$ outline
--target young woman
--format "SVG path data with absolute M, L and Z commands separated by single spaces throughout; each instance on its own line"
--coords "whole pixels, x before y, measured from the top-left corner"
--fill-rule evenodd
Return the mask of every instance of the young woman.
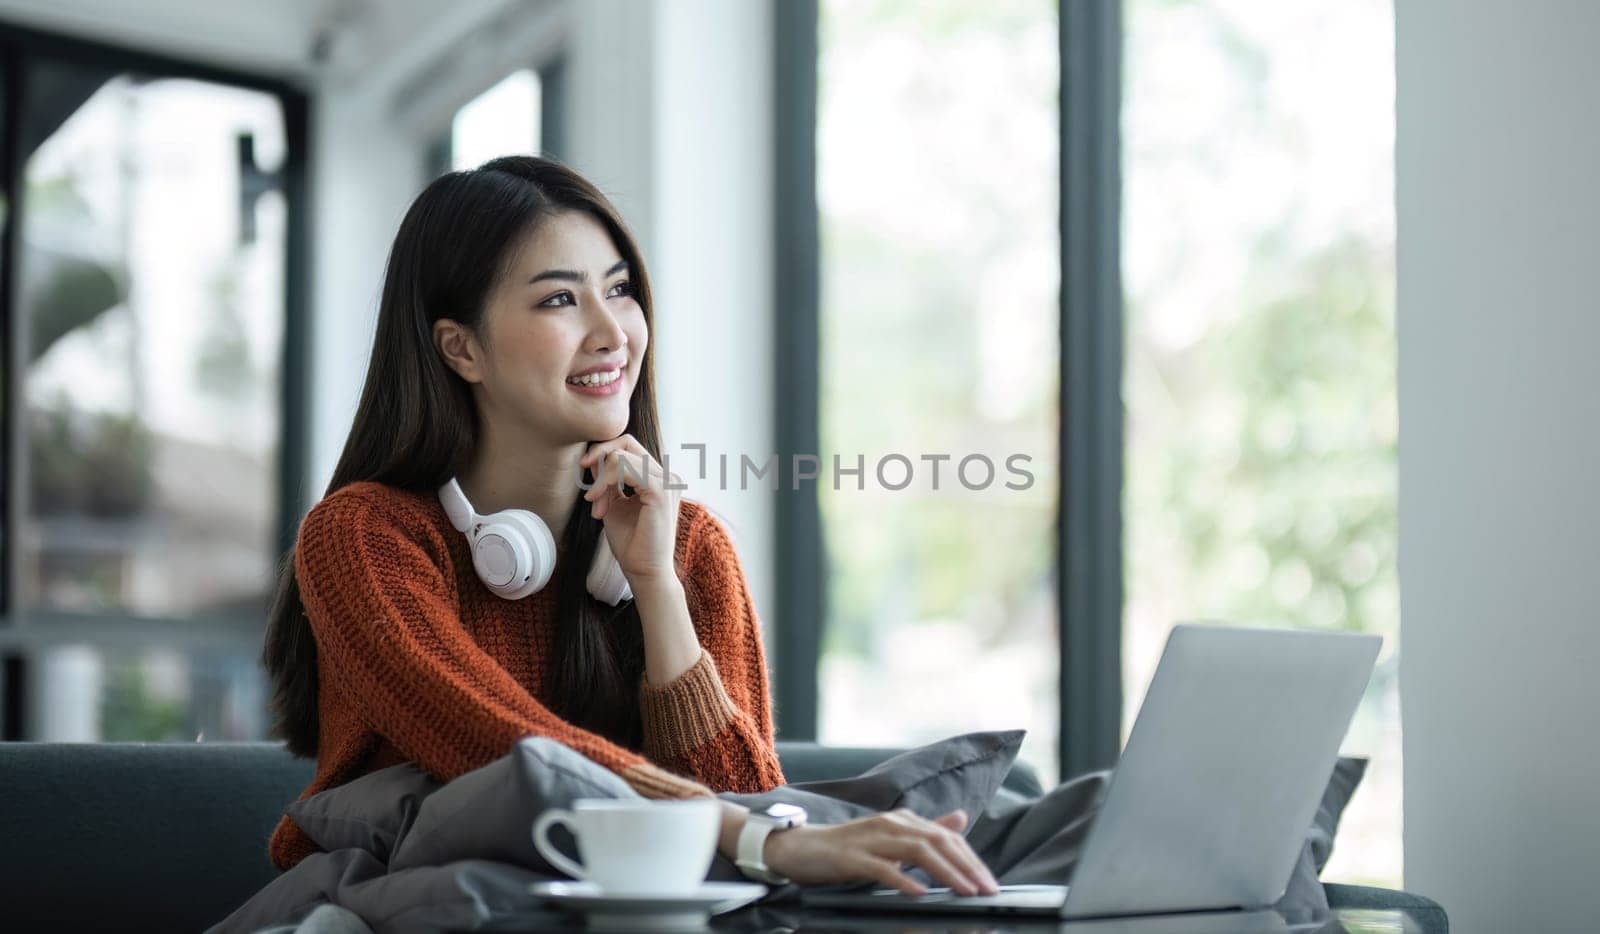
M 370 364 L 354 424 L 324 499 L 305 518 L 271 613 L 263 660 L 274 682 L 275 731 L 297 755 L 317 758 L 317 771 L 302 799 L 388 765 L 410 761 L 441 781 L 481 767 L 530 734 L 553 737 L 618 774 L 644 797 L 667 799 L 765 790 L 784 782 L 776 754 L 760 631 L 738 558 L 724 529 L 705 509 L 683 498 L 662 468 L 650 349 L 652 305 L 643 259 L 617 211 L 593 185 L 554 161 L 517 155 L 444 176 L 427 186 L 408 209 L 390 252 Z M 761 852 L 768 870 L 801 882 L 877 881 L 913 894 L 924 890 L 901 869 L 913 864 L 961 893 L 993 892 L 996 881 L 960 835 L 966 819 L 959 810 L 931 821 L 902 810 L 834 826 L 802 826 L 769 834 Z M 287 815 L 271 837 L 270 856 L 285 869 L 318 848 Z M 724 801 L 719 851 L 733 859 L 747 809 Z M 480 521 L 504 510 L 531 512 L 488 529 Z

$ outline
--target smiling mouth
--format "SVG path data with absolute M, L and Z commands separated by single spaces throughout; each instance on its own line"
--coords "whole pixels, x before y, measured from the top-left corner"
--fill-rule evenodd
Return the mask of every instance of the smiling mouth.
M 587 387 L 597 387 L 609 385 L 621 379 L 622 373 L 621 369 L 616 369 L 574 377 L 570 377 L 565 381 L 571 385 Z

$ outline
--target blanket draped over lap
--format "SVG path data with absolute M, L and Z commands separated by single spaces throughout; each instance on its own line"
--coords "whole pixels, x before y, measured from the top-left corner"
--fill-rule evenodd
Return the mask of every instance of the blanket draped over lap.
M 639 798 L 621 777 L 552 739 L 528 736 L 502 758 L 441 785 L 410 764 L 392 766 L 290 806 L 288 814 L 321 848 L 268 885 L 209 931 L 213 934 L 269 931 L 273 934 L 358 934 L 429 930 L 561 927 L 566 918 L 528 892 L 529 883 L 566 877 L 539 857 L 529 837 L 533 819 L 548 807 L 569 807 L 576 798 Z M 788 784 L 759 794 L 723 793 L 722 798 L 756 808 L 780 801 L 801 805 L 815 824 L 835 824 L 903 806 L 929 819 L 961 807 L 970 816 L 966 838 L 1001 883 L 1068 883 L 1109 781 L 1109 772 L 1091 772 L 1065 782 L 1034 799 L 1000 787 L 1016 756 L 1023 730 L 967 734 L 909 751 L 853 778 Z M 1338 817 L 1364 770 L 1365 760 L 1340 758 L 1283 898 L 1276 907 L 1290 923 L 1321 920 L 1329 912 L 1318 873 L 1328 858 Z M 752 912 L 766 926 L 796 900 L 799 885 L 774 887 Z M 707 880 L 744 880 L 732 863 L 718 854 L 707 873 Z M 551 840 L 574 858 L 577 851 L 567 830 L 557 827 Z M 926 874 L 913 868 L 911 874 L 928 883 Z

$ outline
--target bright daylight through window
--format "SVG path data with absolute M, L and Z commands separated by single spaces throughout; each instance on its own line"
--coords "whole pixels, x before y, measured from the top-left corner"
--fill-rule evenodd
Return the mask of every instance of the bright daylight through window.
M 1401 883 L 1396 540 L 1392 8 L 1379 0 L 1129 2 L 1124 6 L 1122 251 L 1125 297 L 1124 716 L 1131 726 L 1171 624 L 1184 619 L 1378 632 L 1387 643 L 1345 749 L 1373 760 L 1346 816 L 1327 878 L 1395 885 Z M 930 489 L 925 475 L 905 491 L 820 485 L 831 588 L 821 675 L 821 739 L 836 743 L 914 743 L 969 729 L 1022 726 L 1030 731 L 1022 757 L 1054 778 L 1058 651 L 1052 580 L 1058 345 L 1056 6 L 1043 2 L 898 4 L 840 0 L 822 4 L 817 175 L 822 216 L 822 449 L 875 463 L 885 453 L 1031 452 L 1036 483 L 1029 491 Z
M 1123 142 L 1126 432 L 1124 672 L 1126 729 L 1136 713 L 1172 622 L 1191 619 L 1374 632 L 1386 639 L 1374 678 L 1344 747 L 1372 759 L 1343 820 L 1325 879 L 1398 887 L 1401 881 L 1401 755 L 1398 692 L 1399 608 L 1396 569 L 1396 410 L 1393 14 L 1388 0 L 1209 0 L 1193 3 L 1132 0 L 1125 7 Z
M 838 1 L 821 3 L 817 158 L 821 227 L 821 448 L 850 466 L 863 454 L 868 475 L 862 492 L 851 478 L 819 484 L 830 587 L 819 690 L 821 741 L 842 744 L 907 744 L 977 729 L 1025 727 L 1029 732 L 1020 755 L 1050 781 L 1057 771 L 1057 663 L 1053 555 L 1058 368 L 1057 41 L 1055 6 L 1047 1 L 898 3 Z M 917 469 L 906 490 L 885 490 L 874 469 L 889 454 L 903 454 Z M 976 453 L 994 462 L 997 482 L 971 491 L 955 476 L 960 460 Z M 1028 455 L 1029 488 L 1008 489 L 1007 457 Z M 936 490 L 928 456 L 947 455 Z M 984 477 L 974 460 L 970 480 L 976 487 Z

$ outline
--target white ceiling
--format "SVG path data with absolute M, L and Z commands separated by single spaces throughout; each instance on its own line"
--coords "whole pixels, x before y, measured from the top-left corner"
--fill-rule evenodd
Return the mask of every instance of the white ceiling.
M 438 61 L 489 21 L 549 12 L 555 0 L 267 0 L 31 0 L 0 0 L 0 21 L 132 47 L 280 77 L 307 87 L 330 86 L 381 91 L 395 87 Z

